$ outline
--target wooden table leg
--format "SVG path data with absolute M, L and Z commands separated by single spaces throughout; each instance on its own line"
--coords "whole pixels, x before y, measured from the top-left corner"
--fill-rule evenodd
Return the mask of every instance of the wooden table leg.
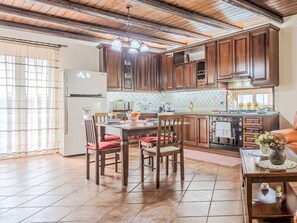
M 106 130 L 105 126 L 100 126 L 100 141 L 105 141 L 105 136 Z
M 248 222 L 251 223 L 252 223 L 252 178 L 248 177 L 247 177 L 246 185 L 247 195 L 247 202 L 248 216 L 248 220 L 249 218 Z
M 127 186 L 128 184 L 128 177 L 129 161 L 128 144 L 128 138 L 124 131 L 122 131 L 121 136 L 121 157 L 122 175 L 122 186 Z

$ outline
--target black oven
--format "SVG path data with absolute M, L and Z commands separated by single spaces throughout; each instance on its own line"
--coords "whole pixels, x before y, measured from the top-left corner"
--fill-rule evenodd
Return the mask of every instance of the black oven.
M 209 137 L 210 145 L 211 148 L 226 149 L 224 150 L 238 151 L 239 148 L 243 146 L 242 127 L 243 120 L 242 116 L 229 116 L 225 115 L 223 116 L 210 116 L 210 133 Z

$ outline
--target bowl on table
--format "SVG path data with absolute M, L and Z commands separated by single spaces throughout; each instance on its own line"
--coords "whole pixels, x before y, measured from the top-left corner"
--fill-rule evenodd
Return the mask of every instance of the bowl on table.
M 130 120 L 132 122 L 137 122 L 138 121 L 141 114 L 140 112 L 129 112 L 131 113 L 127 113 L 127 117 L 129 121 Z

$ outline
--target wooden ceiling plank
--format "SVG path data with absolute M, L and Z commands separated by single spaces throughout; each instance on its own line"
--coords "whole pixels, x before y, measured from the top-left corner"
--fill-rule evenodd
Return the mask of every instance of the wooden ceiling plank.
M 215 27 L 221 29 L 233 30 L 237 30 L 241 29 L 240 27 L 224 22 L 220 20 L 214 19 L 205 15 L 195 12 L 186 10 L 182 8 L 174 6 L 175 5 L 168 4 L 159 0 L 130 0 L 133 2 L 141 4 L 170 14 L 173 14 L 180 17 L 185 18 L 189 20 Z
M 109 11 L 84 5 L 77 3 L 72 2 L 63 0 L 33 0 L 33 1 L 42 3 L 66 9 L 75 11 L 80 13 L 98 17 L 98 16 L 103 17 L 110 20 L 127 24 L 127 16 Z M 143 27 L 155 30 L 160 30 L 160 31 L 183 36 L 203 39 L 212 37 L 205 34 L 198 33 L 178 28 L 170 26 L 160 24 L 141 19 L 130 17 L 130 23 L 132 26 Z
M 87 41 L 92 42 L 96 42 L 96 43 L 104 41 L 105 39 L 101 38 L 87 35 L 83 35 L 76 33 L 64 31 L 37 26 L 36 26 L 9 21 L 3 20 L 0 19 L 0 27 L 7 27 L 7 28 L 20 30 L 29 31 L 40 34 L 46 34 L 54 36 L 79 40 Z M 164 50 L 164 48 L 150 47 L 153 51 L 154 49 L 158 50 Z M 110 40 L 108 39 L 106 39 L 106 40 Z
M 2 5 L 0 5 L 0 12 L 4 13 L 7 15 L 19 16 L 17 17 L 32 19 L 45 22 L 50 23 L 71 27 L 77 28 L 94 32 L 100 32 L 115 35 L 125 35 L 126 31 L 110 28 L 105 27 L 97 25 L 81 22 L 60 17 L 47 15 L 42 13 L 19 9 L 14 7 L 10 7 Z M 187 45 L 182 43 L 164 39 L 156 38 L 158 37 L 146 36 L 140 34 L 134 33 L 133 32 L 133 36 L 138 39 L 143 41 L 154 42 L 159 44 L 163 44 L 171 46 L 178 46 Z
M 246 10 L 256 14 L 262 17 L 264 17 L 279 23 L 284 23 L 284 21 L 282 17 L 270 11 L 252 3 L 247 1 L 241 0 L 222 0 L 225 2 L 240 8 L 242 8 Z

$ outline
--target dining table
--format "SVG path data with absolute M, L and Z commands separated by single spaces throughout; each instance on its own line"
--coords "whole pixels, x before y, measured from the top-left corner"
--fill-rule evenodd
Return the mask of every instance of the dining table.
M 123 187 L 128 185 L 128 181 L 129 159 L 129 154 L 128 137 L 131 136 L 139 136 L 151 134 L 155 134 L 157 133 L 158 125 L 158 121 L 152 121 L 150 122 L 142 121 L 134 123 L 132 122 L 127 121 L 123 123 L 116 123 L 102 122 L 98 123 L 99 130 L 100 134 L 100 141 L 104 141 L 105 134 L 109 133 L 115 135 L 120 136 L 121 144 L 121 156 L 122 178 L 122 183 Z

